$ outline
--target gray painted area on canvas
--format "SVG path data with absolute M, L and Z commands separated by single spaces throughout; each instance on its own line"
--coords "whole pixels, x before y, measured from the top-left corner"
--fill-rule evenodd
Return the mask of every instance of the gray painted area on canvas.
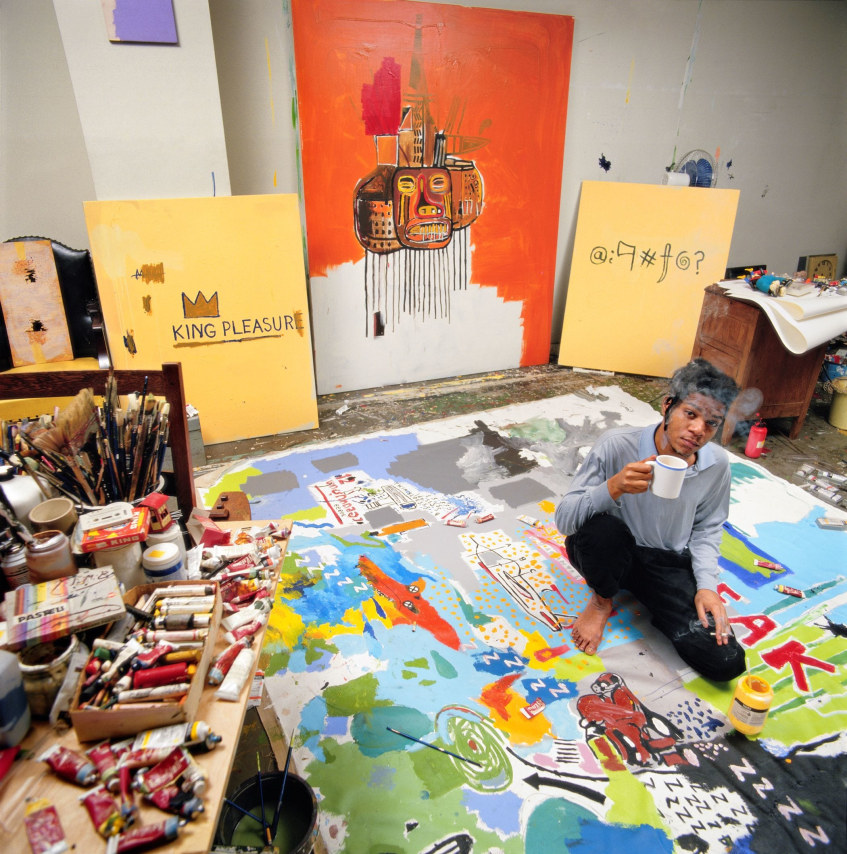
M 298 488 L 298 480 L 296 474 L 288 470 L 280 470 L 247 477 L 243 486 L 243 490 L 246 494 L 257 496 L 288 492 Z
M 320 471 L 325 473 L 356 468 L 359 464 L 359 460 L 357 456 L 350 452 L 339 453 L 331 456 L 314 458 L 311 463 Z

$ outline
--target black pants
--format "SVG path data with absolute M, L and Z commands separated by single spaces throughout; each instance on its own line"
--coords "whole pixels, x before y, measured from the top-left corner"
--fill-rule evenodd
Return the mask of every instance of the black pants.
M 741 674 L 745 668 L 745 652 L 732 634 L 725 645 L 718 645 L 713 634 L 714 627 L 704 628 L 699 620 L 694 603 L 696 585 L 689 554 L 638 546 L 628 527 L 617 517 L 601 514 L 591 518 L 575 533 L 566 538 L 566 548 L 571 563 L 585 579 L 589 587 L 601 597 L 611 598 L 621 589 L 628 589 L 650 610 L 653 624 L 668 637 L 684 662 L 706 678 L 716 681 L 727 681 Z

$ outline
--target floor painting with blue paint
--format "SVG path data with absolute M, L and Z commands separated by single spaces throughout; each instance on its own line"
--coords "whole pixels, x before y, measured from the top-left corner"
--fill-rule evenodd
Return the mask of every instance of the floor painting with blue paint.
M 722 595 L 747 656 L 748 671 L 770 682 L 775 696 L 760 737 L 741 736 L 726 720 L 735 686 L 710 683 L 686 668 L 634 599 L 618 599 L 598 655 L 588 657 L 573 647 L 568 629 L 590 593 L 565 556 L 563 539 L 553 524 L 553 510 L 589 446 L 608 427 L 658 421 L 655 411 L 615 387 L 593 396 L 569 395 L 327 444 L 316 444 L 231 465 L 203 497 L 209 507 L 219 491 L 242 489 L 251 500 L 253 518 L 293 518 L 294 526 L 263 651 L 268 696 L 294 747 L 294 763 L 319 794 L 322 836 L 330 851 L 357 854 L 508 854 L 552 852 L 803 852 L 813 849 L 847 850 L 847 703 L 844 666 L 847 655 L 847 533 L 819 528 L 817 517 L 841 514 L 746 459 L 732 457 L 732 500 L 721 551 Z M 777 583 L 804 591 L 804 599 L 777 592 Z

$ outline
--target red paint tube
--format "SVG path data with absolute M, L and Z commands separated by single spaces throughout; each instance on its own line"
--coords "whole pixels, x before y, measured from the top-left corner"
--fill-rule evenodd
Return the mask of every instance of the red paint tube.
M 27 805 L 25 811 L 24 825 L 28 841 L 33 854 L 55 854 L 68 851 L 67 841 L 55 807 L 44 798 Z
M 118 837 L 114 837 L 115 842 L 114 847 L 107 846 L 107 854 L 133 854 L 166 844 L 173 841 L 178 837 L 180 829 L 180 819 L 172 815 L 163 822 L 156 824 L 145 825 L 130 829 Z
M 87 750 L 86 754 L 94 764 L 98 772 L 101 782 L 111 791 L 115 791 L 117 788 L 118 765 L 117 758 L 113 752 L 110 744 L 107 740 Z
M 136 656 L 131 665 L 133 669 L 142 669 L 151 667 L 156 665 L 163 656 L 173 651 L 174 647 L 173 644 L 166 642 L 160 642 L 151 648 L 140 653 Z
M 180 747 L 171 750 L 167 757 L 148 770 L 138 775 L 136 779 L 136 787 L 146 794 L 169 785 L 173 785 L 190 767 L 191 761 L 187 752 Z
M 98 779 L 98 773 L 95 764 L 86 756 L 57 744 L 53 744 L 39 759 L 45 762 L 55 773 L 62 778 L 78 785 L 85 786 L 93 785 Z
M 188 682 L 196 670 L 196 666 L 182 662 L 134 671 L 132 679 L 132 689 L 138 689 L 156 687 L 164 685 L 171 685 L 178 682 Z
M 126 767 L 132 770 L 134 769 L 145 768 L 153 766 L 164 760 L 172 751 L 174 747 L 154 748 L 148 747 L 129 750 L 122 756 L 119 763 L 121 767 Z
M 206 682 L 210 685 L 219 685 L 229 671 L 238 654 L 241 650 L 246 648 L 248 644 L 247 640 L 239 640 L 227 647 L 215 660 L 209 670 Z
M 98 834 L 106 838 L 117 835 L 124 828 L 124 822 L 118 804 L 113 797 L 104 786 L 99 786 L 86 794 L 80 797 Z
M 196 816 L 204 811 L 204 806 L 201 799 L 189 792 L 185 792 L 177 784 L 164 787 L 144 796 L 144 799 L 163 811 L 177 815 L 188 820 L 193 820 Z
M 264 623 L 260 620 L 254 620 L 241 626 L 230 632 L 226 632 L 224 636 L 227 641 L 232 643 L 255 634 L 263 628 Z

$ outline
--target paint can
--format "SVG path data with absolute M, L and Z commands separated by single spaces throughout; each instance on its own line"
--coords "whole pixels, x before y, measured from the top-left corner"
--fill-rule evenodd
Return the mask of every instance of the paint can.
M 148 583 L 148 579 L 141 566 L 142 558 L 141 543 L 136 542 L 117 547 L 99 550 L 93 553 L 94 566 L 100 567 L 111 566 L 119 582 L 128 590 L 134 587 Z
M 281 854 L 312 854 L 318 833 L 317 818 L 317 802 L 314 792 L 307 782 L 293 773 L 288 773 L 286 780 L 282 806 L 276 834 L 272 842 Z M 223 846 L 235 846 L 240 851 L 262 850 L 264 846 L 261 823 L 246 816 L 236 807 L 224 801 L 216 833 L 215 844 Z M 284 774 L 280 771 L 261 775 L 261 794 L 257 777 L 253 776 L 239 787 L 229 800 L 261 819 L 263 798 L 267 822 L 271 821 L 277 804 Z
M 65 534 L 57 530 L 48 530 L 35 533 L 31 541 L 26 544 L 26 559 L 31 583 L 35 584 L 77 574 L 77 567 L 71 549 L 70 541 Z
M 8 586 L 13 589 L 25 584 L 29 583 L 29 571 L 26 559 L 26 552 L 24 546 L 20 544 L 13 544 L 3 555 L 2 560 L 0 560 L 0 566 Z
M 18 745 L 28 732 L 31 721 L 30 709 L 24 687 L 19 662 L 15 654 L 0 649 L 0 750 Z
M 187 554 L 182 529 L 177 521 L 172 521 L 168 526 L 158 532 L 150 531 L 145 542 L 145 548 L 150 548 L 157 545 L 168 542 L 175 544 L 179 550 L 181 559 L 187 566 Z
M 142 558 L 143 570 L 148 582 L 152 583 L 167 582 L 186 579 L 187 577 L 184 564 L 180 556 L 178 547 L 175 543 L 166 542 L 154 546 L 144 551 Z
M 828 417 L 828 422 L 833 426 L 841 430 L 847 430 L 847 377 L 834 379 L 831 383 L 833 394 Z
M 29 706 L 33 717 L 47 719 L 68 671 L 71 659 L 79 644 L 76 635 L 70 635 L 62 638 L 28 647 L 18 653 L 24 689 L 29 701 Z
M 748 736 L 756 736 L 762 731 L 770 707 L 773 701 L 773 691 L 771 685 L 761 677 L 745 674 L 738 681 L 733 699 L 727 717 L 736 730 Z

